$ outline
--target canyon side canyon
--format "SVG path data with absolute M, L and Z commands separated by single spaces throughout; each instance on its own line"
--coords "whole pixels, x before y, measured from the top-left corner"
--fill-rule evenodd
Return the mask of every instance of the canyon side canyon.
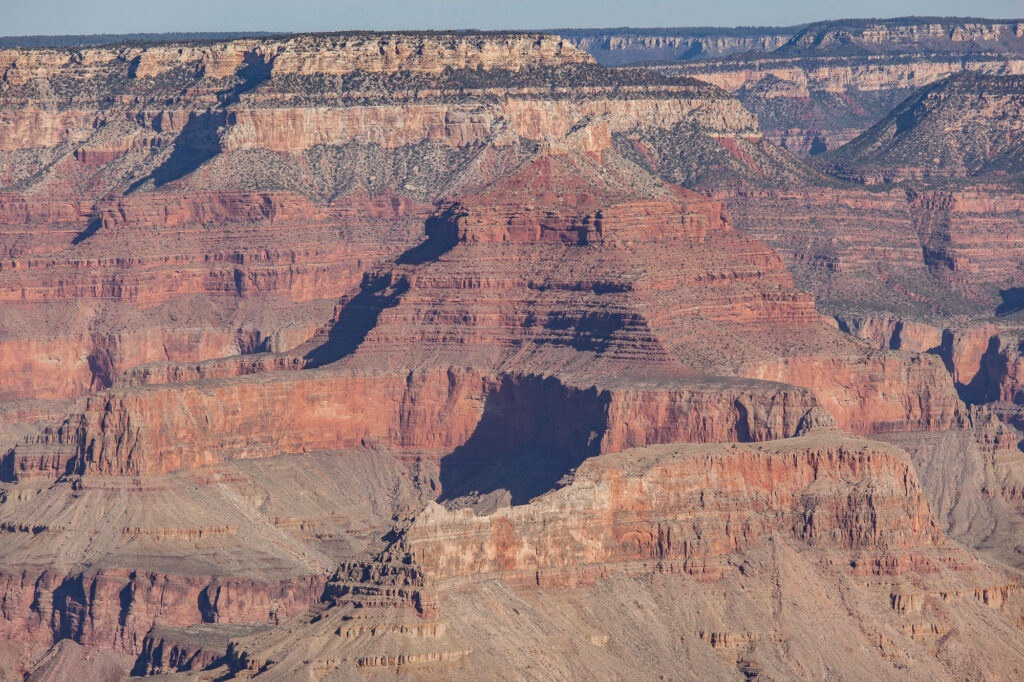
M 986 679 L 1024 678 L 1024 75 L 1024 20 L 908 19 L 840 22 L 776 29 L 661 29 L 257 35 L 82 44 L 0 39 L 0 680 L 237 679 L 638 679 Z

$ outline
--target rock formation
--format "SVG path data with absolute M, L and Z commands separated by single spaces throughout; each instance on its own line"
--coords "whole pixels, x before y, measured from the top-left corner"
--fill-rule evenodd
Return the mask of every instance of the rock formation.
M 730 205 L 757 175 L 766 194 L 786 178 L 816 189 L 833 182 L 762 139 L 756 119 L 718 87 L 641 69 L 608 70 L 562 38 L 542 34 L 353 34 L 0 52 L 0 169 L 0 381 L 0 672 L 17 675 L 181 673 L 201 678 L 384 675 L 481 678 L 517 668 L 556 677 L 679 673 L 681 659 L 695 675 L 1017 677 L 1024 663 L 1019 576 L 1008 553 L 955 526 L 965 513 L 946 504 L 952 467 L 921 444 L 944 438 L 970 439 L 980 476 L 963 478 L 964 500 L 990 493 L 1008 506 L 1020 500 L 1012 429 L 957 394 L 985 340 L 965 335 L 944 354 L 892 342 L 896 328 L 823 316 L 785 265 L 794 258 L 734 227 Z M 682 188 L 674 173 L 726 193 L 716 198 Z
M 757 114 L 768 138 L 799 156 L 816 155 L 839 147 L 882 119 L 896 105 L 920 88 L 961 72 L 1003 75 L 1024 73 L 1024 21 L 910 17 L 885 20 L 845 20 L 812 24 L 794 31 L 792 38 L 776 49 L 720 58 L 656 66 L 664 72 L 691 75 L 713 83 L 737 95 L 746 108 Z
M 1024 172 L 1020 156 L 1022 143 L 1021 125 L 1024 120 L 1024 76 L 983 76 L 970 72 L 964 72 L 923 89 L 902 103 L 880 122 L 846 146 L 826 156 L 830 174 L 870 184 L 877 184 L 912 179 L 963 177 L 1006 181 Z
M 658 446 L 592 458 L 578 469 L 571 484 L 524 504 L 478 514 L 469 508 L 451 511 L 431 502 L 372 563 L 338 572 L 327 589 L 325 603 L 288 627 L 235 640 L 217 672 L 285 677 L 309 670 L 341 676 L 387 670 L 414 677 L 446 672 L 463 677 L 509 667 L 570 676 L 628 675 L 640 667 L 653 677 L 679 675 L 679 659 L 712 675 L 813 676 L 820 673 L 890 675 L 895 664 L 905 676 L 951 675 L 939 660 L 968 675 L 1015 674 L 1020 632 L 1010 625 L 967 656 L 960 635 L 985 621 L 988 609 L 1016 610 L 1020 592 L 940 536 L 900 449 L 829 434 L 758 446 Z M 835 657 L 837 632 L 866 644 Z M 373 576 L 375 590 L 352 579 Z M 485 599 L 488 612 L 473 611 Z M 832 593 L 841 584 L 841 604 Z
M 614 29 L 559 29 L 554 32 L 591 54 L 599 63 L 610 66 L 669 61 L 684 61 L 717 58 L 754 51 L 770 52 L 786 44 L 801 27 L 740 27 L 736 28 L 679 28 L 649 29 L 628 28 Z

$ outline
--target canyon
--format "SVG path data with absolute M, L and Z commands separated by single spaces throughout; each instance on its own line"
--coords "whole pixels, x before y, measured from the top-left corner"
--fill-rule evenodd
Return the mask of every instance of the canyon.
M 287 679 L 540 677 L 805 678 L 1018 678 L 1024 671 L 1021 535 L 1024 516 L 1020 349 L 1012 313 L 993 319 L 1000 295 L 1015 286 L 1020 201 L 1011 186 L 970 183 L 962 187 L 856 183 L 780 148 L 731 89 L 662 67 L 604 67 L 567 36 L 510 32 L 348 33 L 0 50 L 0 679 L 155 675 L 173 679 Z M 763 37 L 739 29 L 717 45 L 639 35 L 625 49 L 732 51 L 806 43 L 806 32 Z
M 768 139 L 800 157 L 809 157 L 839 148 L 876 123 L 907 97 L 924 87 L 958 73 L 1012 75 L 1024 73 L 1024 20 L 996 20 L 925 17 L 908 17 L 884 20 L 845 20 L 816 23 L 790 29 L 791 37 L 782 45 L 760 47 L 730 55 L 708 55 L 708 59 L 658 62 L 651 67 L 667 73 L 691 75 L 717 85 L 736 95 L 746 108 L 757 115 Z

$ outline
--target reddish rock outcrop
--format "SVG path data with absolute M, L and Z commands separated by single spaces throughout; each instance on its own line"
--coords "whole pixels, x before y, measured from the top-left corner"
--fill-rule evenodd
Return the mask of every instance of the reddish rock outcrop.
M 278 623 L 301 612 L 319 601 L 324 585 L 324 578 L 306 577 L 268 584 L 239 578 L 221 580 L 198 576 L 180 576 L 122 570 L 94 570 L 64 577 L 53 571 L 6 573 L 0 577 L 5 598 L 0 625 L 3 638 L 11 640 L 34 638 L 45 645 L 66 637 L 90 646 L 101 646 L 132 655 L 140 654 L 145 636 L 155 622 L 194 624 L 201 622 L 248 623 L 255 622 Z
M 672 642 L 694 640 L 700 666 L 720 670 L 793 670 L 793 659 L 779 652 L 818 646 L 814 628 L 787 627 L 784 613 L 802 591 L 830 612 L 829 633 L 846 627 L 853 612 L 852 633 L 868 642 L 858 666 L 875 666 L 870 657 L 896 658 L 920 670 L 931 667 L 936 643 L 920 633 L 945 630 L 940 623 L 973 621 L 978 602 L 997 612 L 1019 599 L 1017 587 L 958 548 L 947 546 L 934 522 L 909 462 L 900 449 L 823 432 L 813 436 L 758 446 L 657 446 L 596 457 L 581 465 L 571 483 L 523 505 L 480 514 L 431 504 L 397 532 L 397 540 L 372 562 L 339 570 L 326 590 L 329 601 L 280 629 L 233 641 L 219 673 L 295 675 L 312 669 L 342 675 L 365 666 L 459 676 L 518 660 L 516 646 L 537 640 L 529 632 L 561 622 L 566 641 L 545 654 L 547 667 L 604 670 L 619 656 L 634 656 L 628 628 L 642 628 L 647 668 L 673 670 L 672 644 L 651 635 L 677 616 L 668 615 L 683 593 L 698 622 L 672 634 Z M 505 629 L 518 642 L 484 645 L 492 631 L 465 608 L 487 595 L 490 618 L 507 613 L 525 627 Z M 645 615 L 620 620 L 613 608 L 595 624 L 589 614 L 629 585 L 627 601 Z M 823 575 L 844 584 L 844 605 L 838 611 L 818 588 Z M 1011 670 L 1018 665 L 998 656 L 978 666 Z M 737 606 L 733 590 L 757 596 Z M 579 645 L 588 654 L 580 661 L 566 651 Z M 917 659 L 912 652 L 931 652 Z
M 793 435 L 816 402 L 809 392 L 772 383 L 734 380 L 619 381 L 582 388 L 537 376 L 488 377 L 479 372 L 454 369 L 414 372 L 365 374 L 318 371 L 151 387 L 103 392 L 89 399 L 85 411 L 39 437 L 39 442 L 19 445 L 3 458 L 5 478 L 56 477 L 66 472 L 127 475 L 154 474 L 213 465 L 225 461 L 368 445 L 433 451 L 436 457 L 466 443 L 477 432 L 489 401 L 509 401 L 502 411 L 509 424 L 503 448 L 542 437 L 585 456 L 592 442 L 594 453 L 653 443 L 773 439 Z M 550 416 L 535 413 L 537 403 L 566 412 L 558 433 L 547 432 Z
M 881 448 L 811 447 L 801 451 L 802 440 L 779 446 L 699 447 L 662 446 L 644 451 L 627 450 L 589 462 L 578 469 L 572 485 L 529 504 L 478 517 L 469 509 L 450 512 L 430 503 L 404 535 L 404 546 L 428 577 L 435 580 L 496 572 L 528 572 L 546 580 L 562 571 L 629 561 L 681 562 L 697 566 L 706 578 L 712 577 L 723 555 L 745 551 L 775 530 L 790 533 L 813 545 L 847 549 L 900 550 L 925 547 L 943 542 L 904 455 Z M 857 479 L 876 486 L 874 495 L 851 493 L 843 487 L 857 488 Z
M 851 634 L 878 642 L 850 672 L 883 676 L 894 650 L 929 675 L 948 669 L 931 647 L 947 621 L 1001 643 L 1017 603 L 1014 581 L 947 543 L 901 450 L 846 438 L 838 430 L 940 434 L 982 419 L 966 412 L 939 357 L 868 347 L 817 311 L 813 296 L 795 287 L 783 253 L 737 229 L 724 203 L 668 183 L 651 172 L 683 139 L 750 174 L 815 175 L 761 138 L 756 119 L 719 88 L 641 70 L 605 70 L 560 38 L 519 34 L 349 34 L 195 44 L 4 52 L 0 58 L 0 100 L 8 125 L 0 141 L 0 402 L 0 635 L 18 649 L 8 666 L 25 673 L 62 639 L 136 655 L 140 674 L 192 668 L 224 656 L 224 674 L 267 671 L 293 654 L 304 660 L 280 675 L 421 668 L 439 676 L 487 677 L 501 649 L 480 655 L 477 584 L 491 583 L 503 614 L 514 590 L 533 600 L 541 588 L 598 589 L 601 581 L 646 580 L 682 590 L 713 613 L 751 612 L 754 622 L 691 622 L 645 591 L 658 614 L 640 626 L 697 647 L 696 659 L 658 643 L 660 660 L 700 660 L 712 674 L 756 669 L 754 654 L 778 677 L 828 669 L 808 635 L 788 654 L 770 582 L 791 584 L 795 569 L 820 593 L 849 590 L 851 601 L 829 615 Z M 912 223 L 907 195 L 850 192 L 816 193 L 805 213 L 831 202 L 851 214 L 898 212 L 889 241 L 863 227 L 843 266 L 864 273 L 873 259 L 923 253 L 925 222 Z M 1007 500 L 1014 497 L 1009 428 L 992 421 L 978 433 Z M 568 617 L 588 647 L 618 646 L 589 614 Z M 559 630 L 530 615 L 498 619 L 528 651 L 536 640 L 516 629 Z M 951 353 L 966 377 L 988 354 L 966 335 Z M 982 600 L 1008 613 L 985 621 L 934 596 Z M 699 585 L 726 583 L 744 608 L 728 608 Z M 755 599 L 734 586 L 747 573 L 757 576 Z M 785 232 L 767 222 L 758 229 L 798 241 L 805 227 Z M 559 656 L 544 670 L 570 677 Z M 793 612 L 812 618 L 814 606 L 801 600 Z M 195 645 L 204 630 L 217 647 Z
M 1019 195 L 1004 187 L 979 186 L 952 191 L 891 190 L 871 192 L 814 188 L 764 191 L 760 190 L 718 191 L 713 196 L 727 204 L 737 228 L 769 243 L 785 257 L 798 285 L 811 291 L 825 310 L 845 318 L 883 309 L 904 320 L 989 315 L 1005 307 L 999 296 L 1000 289 L 1011 289 L 1020 284 L 1015 264 L 1019 255 L 1016 233 L 1021 217 Z

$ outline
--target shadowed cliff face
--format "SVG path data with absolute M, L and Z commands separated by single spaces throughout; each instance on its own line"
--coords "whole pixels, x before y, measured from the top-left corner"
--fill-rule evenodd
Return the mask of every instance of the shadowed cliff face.
M 166 160 L 152 172 L 151 178 L 155 186 L 160 186 L 181 178 L 196 170 L 204 163 L 210 160 L 220 152 L 220 143 L 218 137 L 219 128 L 227 122 L 227 114 L 223 112 L 205 112 L 197 114 L 192 114 L 174 140 L 172 152 Z M 138 180 L 129 187 L 130 192 L 150 178 Z
M 158 187 L 182 178 L 196 170 L 219 153 L 221 149 L 219 136 L 222 128 L 228 121 L 228 114 L 224 109 L 238 103 L 243 94 L 257 87 L 271 77 L 271 65 L 263 54 L 246 53 L 243 59 L 243 65 L 234 75 L 236 85 L 216 94 L 220 109 L 190 114 L 185 124 L 174 138 L 172 152 L 163 163 L 154 169 L 148 178 L 141 178 L 128 187 L 129 194 L 150 179 Z
M 502 489 L 509 491 L 511 505 L 522 504 L 551 489 L 585 459 L 599 453 L 604 432 L 607 427 L 607 411 L 612 395 L 592 389 L 581 391 L 558 385 L 555 379 L 526 378 L 520 380 L 505 376 L 496 389 L 486 397 L 480 419 L 469 438 L 440 460 L 440 481 L 445 501 L 468 495 L 486 495 Z
M 965 509 L 944 486 L 955 477 L 965 501 L 1018 499 L 1010 429 L 963 405 L 956 390 L 982 390 L 967 365 L 997 366 L 1006 354 L 970 336 L 911 351 L 911 325 L 844 324 L 888 337 L 888 346 L 874 349 L 821 314 L 773 247 L 734 228 L 730 206 L 680 186 L 681 182 L 771 205 L 786 182 L 802 190 L 790 201 L 833 201 L 827 179 L 763 139 L 756 119 L 716 86 L 641 70 L 606 70 L 561 37 L 526 34 L 352 34 L 0 53 L 0 254 L 0 675 L 107 667 L 213 677 L 398 675 L 477 679 L 529 666 L 544 677 L 618 677 L 641 668 L 676 677 L 682 660 L 699 675 L 892 677 L 1018 676 L 1020 661 L 1018 577 L 946 538 L 947 528 L 980 546 L 981 524 L 960 531 Z M 951 200 L 902 196 L 933 212 L 907 226 L 909 248 L 934 278 L 959 256 L 941 245 L 956 230 Z M 965 444 L 970 472 L 949 469 L 957 454 L 920 445 L 943 438 Z M 851 436 L 843 431 L 904 441 L 916 454 Z M 866 193 L 849 190 L 850 211 L 863 210 Z M 854 659 L 834 642 L 857 642 Z M 836 290 L 858 292 L 856 277 Z
M 392 282 L 386 278 L 377 280 L 367 277 L 361 285 L 359 292 L 346 302 L 338 313 L 322 344 L 308 352 L 305 357 L 307 367 L 314 368 L 334 362 L 354 352 L 377 322 L 382 310 L 397 305 L 403 292 L 408 289 L 408 285 L 403 281 Z

